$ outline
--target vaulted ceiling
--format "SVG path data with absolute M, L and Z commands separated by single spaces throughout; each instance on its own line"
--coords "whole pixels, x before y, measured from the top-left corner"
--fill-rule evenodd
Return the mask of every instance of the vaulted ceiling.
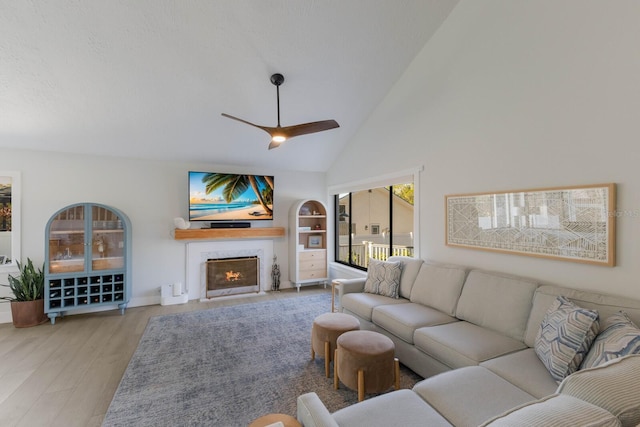
M 0 2 L 0 147 L 80 153 L 297 170 L 325 171 L 455 6 L 459 0 L 132 0 L 51 0 L 45 1 L 9 0 Z M 280 91 L 282 126 L 335 118 L 340 128 L 291 139 L 275 150 L 266 150 L 270 139 L 266 132 L 220 116 L 224 112 L 264 126 L 276 126 L 276 90 L 268 78 L 277 71 L 286 77 Z

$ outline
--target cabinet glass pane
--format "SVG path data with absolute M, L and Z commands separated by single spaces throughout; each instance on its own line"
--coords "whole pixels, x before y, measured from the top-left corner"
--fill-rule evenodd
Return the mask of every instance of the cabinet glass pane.
M 84 222 L 85 214 L 83 206 L 75 206 L 59 213 L 51 223 L 49 237 L 49 273 L 79 272 L 84 271 L 85 267 L 84 263 L 85 257 L 85 239 Z
M 124 268 L 124 231 L 122 219 L 114 212 L 104 207 L 94 206 L 92 209 L 92 267 L 93 271 L 100 270 Z

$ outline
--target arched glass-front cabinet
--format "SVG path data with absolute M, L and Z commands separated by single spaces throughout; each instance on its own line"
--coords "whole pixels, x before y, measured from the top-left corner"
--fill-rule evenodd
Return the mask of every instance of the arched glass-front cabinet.
M 131 225 L 127 216 L 115 208 L 93 203 L 81 203 L 68 206 L 55 213 L 49 220 L 46 227 L 45 270 L 45 310 L 53 325 L 56 317 L 61 316 L 68 310 L 108 305 L 117 305 L 123 315 L 130 298 L 131 250 Z

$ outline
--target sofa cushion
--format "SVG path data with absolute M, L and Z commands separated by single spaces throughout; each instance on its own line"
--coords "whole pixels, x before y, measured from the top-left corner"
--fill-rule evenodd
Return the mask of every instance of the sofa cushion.
M 477 270 L 472 270 L 465 281 L 456 311 L 456 317 L 493 330 L 523 342 L 524 333 L 531 306 L 531 302 L 537 283 L 529 280 L 513 276 Z
M 577 426 L 592 427 L 620 427 L 620 421 L 612 414 L 601 408 L 573 397 L 564 395 L 550 395 L 540 400 L 513 408 L 505 413 L 484 423 L 479 427 L 528 427 L 533 426 L 542 427 L 546 426 L 553 427 L 573 427 Z
M 403 256 L 392 256 L 386 260 L 390 262 L 400 262 L 402 265 L 402 271 L 400 281 L 399 296 L 403 298 L 409 299 L 412 288 L 417 275 L 424 261 L 419 258 L 414 258 Z
M 580 369 L 590 368 L 601 364 L 609 360 L 631 354 L 640 354 L 640 330 L 629 318 L 627 314 L 622 311 L 605 319 L 601 325 L 601 331 L 596 338 L 580 367 Z
M 423 327 L 416 330 L 414 334 L 414 345 L 418 349 L 444 364 L 454 369 L 466 366 L 477 365 L 483 361 L 506 354 L 526 348 L 523 343 L 488 329 L 480 327 L 468 322 L 460 321 L 443 325 Z
M 462 267 L 447 265 L 443 265 L 425 262 L 421 267 L 411 291 L 410 300 L 414 302 L 435 308 L 449 315 L 454 316 L 458 299 L 459 299 L 466 275 L 466 270 Z
M 537 334 L 541 323 L 548 309 L 555 300 L 557 296 L 564 296 L 566 297 L 581 307 L 598 311 L 600 319 L 604 319 L 622 310 L 629 315 L 629 317 L 636 325 L 640 325 L 640 301 L 618 296 L 614 296 L 550 285 L 544 285 L 537 288 L 533 300 L 533 304 L 527 326 L 527 331 L 525 337 L 525 343 L 530 347 L 534 347 Z
M 563 395 L 568 395 L 578 398 L 605 409 L 617 417 L 625 427 L 640 425 L 640 355 L 631 355 L 625 357 L 614 359 L 596 367 L 579 371 L 565 378 L 558 388 L 557 392 Z
M 436 375 L 419 382 L 412 389 L 452 424 L 456 426 L 476 426 L 488 419 L 501 413 L 513 407 L 531 401 L 535 401 L 534 397 L 521 390 L 487 369 L 479 366 L 462 368 Z M 376 424 L 379 425 L 401 426 L 401 424 Z M 429 426 L 428 422 L 422 425 Z
M 550 307 L 541 324 L 534 348 L 538 356 L 547 368 L 553 378 L 559 382 L 568 375 L 577 370 L 588 351 L 597 334 L 599 325 L 597 312 L 579 307 L 561 295 Z
M 342 295 L 340 303 L 342 309 L 352 313 L 365 320 L 371 321 L 373 308 L 377 306 L 391 304 L 405 304 L 410 302 L 404 298 L 397 299 L 375 294 L 365 293 L 349 293 Z
M 413 336 L 416 329 L 420 327 L 449 323 L 458 321 L 459 320 L 433 308 L 414 303 L 409 303 L 405 304 L 399 304 L 378 306 L 373 309 L 372 322 L 408 343 L 413 344 Z
M 369 293 L 378 294 L 394 298 L 398 298 L 399 294 L 399 288 L 402 265 L 400 262 L 387 262 L 370 259 L 368 265 L 367 276 L 364 287 L 364 292 Z
M 362 427 L 370 427 L 375 425 L 386 426 L 421 427 L 426 426 L 438 427 L 443 426 L 452 426 L 445 419 L 415 393 L 409 390 L 403 389 L 371 398 L 339 410 L 333 413 L 333 418 L 339 426 Z
M 558 386 L 557 382 L 552 378 L 546 367 L 538 357 L 533 348 L 526 348 L 526 349 L 484 361 L 480 365 L 490 370 L 530 394 L 537 398 L 541 398 L 555 392 Z

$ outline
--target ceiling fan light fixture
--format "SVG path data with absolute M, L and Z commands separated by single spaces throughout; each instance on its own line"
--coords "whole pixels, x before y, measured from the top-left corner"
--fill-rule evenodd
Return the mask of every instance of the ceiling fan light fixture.
M 285 136 L 281 135 L 273 135 L 272 137 L 272 141 L 278 143 L 280 143 L 285 142 L 287 138 Z

